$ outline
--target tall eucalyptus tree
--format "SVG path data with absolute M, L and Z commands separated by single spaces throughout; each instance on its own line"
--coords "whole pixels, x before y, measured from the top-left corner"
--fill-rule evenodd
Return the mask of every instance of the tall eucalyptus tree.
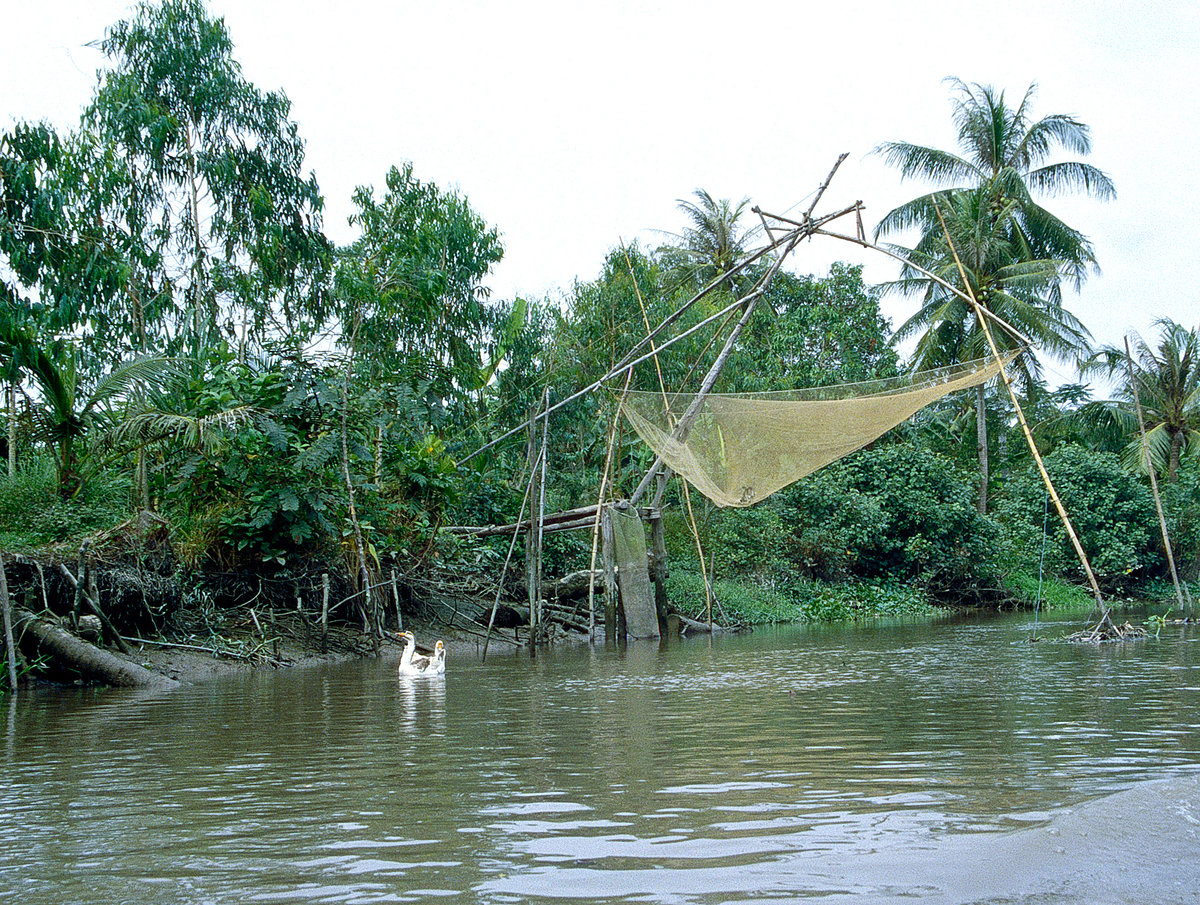
M 314 175 L 303 173 L 304 145 L 290 116 L 290 102 L 282 92 L 262 92 L 245 79 L 223 20 L 211 18 L 201 0 L 166 0 L 139 4 L 131 18 L 114 24 L 100 43 L 112 66 L 101 72 L 97 92 L 85 116 L 85 126 L 96 134 L 96 154 L 114 161 L 102 189 L 111 216 L 141 253 L 133 259 L 127 299 L 136 328 L 167 342 L 170 348 L 196 353 L 211 341 L 260 341 L 309 328 L 324 315 L 324 279 L 329 263 L 329 246 L 320 229 L 322 201 Z

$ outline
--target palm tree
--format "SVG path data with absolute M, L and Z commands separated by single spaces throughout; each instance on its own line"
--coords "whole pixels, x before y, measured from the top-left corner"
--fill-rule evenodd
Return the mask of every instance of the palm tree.
M 79 350 L 65 340 L 55 340 L 47 344 L 39 342 L 34 332 L 8 321 L 0 323 L 0 360 L 30 379 L 37 389 L 41 404 L 33 410 L 34 437 L 46 443 L 55 460 L 60 492 L 65 499 L 76 495 L 83 485 L 80 446 L 89 432 L 116 420 L 115 405 L 127 399 L 143 384 L 160 380 L 175 367 L 174 360 L 160 357 L 142 357 L 118 365 L 89 387 L 81 377 Z
M 747 197 L 735 204 L 728 199 L 715 200 L 705 189 L 695 189 L 696 202 L 680 199 L 677 206 L 685 215 L 689 224 L 675 238 L 677 243 L 660 247 L 659 252 L 668 270 L 678 274 L 681 283 L 693 284 L 696 290 L 729 273 L 746 257 L 746 241 L 749 234 L 740 228 L 739 221 L 750 203 Z M 736 289 L 732 276 L 728 288 Z
M 1029 110 L 1036 86 L 1031 85 L 1015 109 L 993 88 L 951 79 L 960 154 L 903 142 L 887 142 L 876 150 L 906 178 L 919 177 L 943 186 L 891 210 L 875 229 L 876 238 L 918 228 L 920 235 L 914 247 L 894 249 L 909 262 L 892 288 L 922 296 L 922 308 L 897 330 L 898 339 L 920 334 L 912 366 L 919 369 L 981 357 L 987 353 L 982 328 L 972 306 L 920 271 L 931 271 L 958 289 L 968 289 L 982 305 L 1059 358 L 1087 350 L 1089 335 L 1084 325 L 1062 308 L 1062 283 L 1079 288 L 1096 261 L 1090 241 L 1038 204 L 1033 196 L 1079 189 L 1102 200 L 1116 196 L 1111 180 L 1095 167 L 1077 161 L 1047 162 L 1058 149 L 1077 154 L 1090 153 L 1089 127 L 1072 117 L 1057 113 L 1034 121 Z M 1017 352 L 1017 377 L 1028 388 L 1040 375 L 1038 360 L 1020 339 L 994 330 L 1001 350 Z M 987 512 L 988 470 L 984 387 L 979 387 L 976 400 L 980 479 L 979 510 Z M 966 286 L 953 255 L 961 258 Z
M 1136 389 L 1146 422 L 1146 442 L 1152 467 L 1165 474 L 1169 483 L 1176 480 L 1182 456 L 1200 443 L 1200 327 L 1189 330 L 1167 317 L 1155 322 L 1162 332 L 1156 349 L 1139 336 L 1134 335 L 1131 351 L 1135 366 Z M 1125 349 L 1108 346 L 1097 351 L 1084 365 L 1084 371 L 1105 372 L 1109 376 L 1127 373 Z M 1144 467 L 1140 436 L 1126 448 L 1127 460 Z M 1133 388 L 1126 377 L 1120 391 L 1127 409 L 1134 404 Z

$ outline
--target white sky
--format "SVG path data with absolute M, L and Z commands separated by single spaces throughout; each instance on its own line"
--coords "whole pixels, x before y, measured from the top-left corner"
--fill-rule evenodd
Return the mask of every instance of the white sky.
M 948 75 L 1003 88 L 1015 102 L 1032 80 L 1040 84 L 1034 113 L 1070 113 L 1092 126 L 1094 163 L 1117 183 L 1116 202 L 1058 198 L 1046 205 L 1092 238 L 1103 272 L 1067 303 L 1102 343 L 1117 344 L 1132 329 L 1152 340 L 1154 318 L 1168 316 L 1190 327 L 1200 322 L 1196 238 L 1200 231 L 1200 170 L 1193 157 L 1200 143 L 1200 4 L 1170 0 L 1014 0 L 1003 5 L 929 1 L 816 3 L 811 0 L 608 2 L 549 2 L 237 0 L 210 0 L 210 10 L 224 17 L 246 76 L 261 89 L 286 91 L 326 200 L 326 229 L 336 242 L 349 240 L 350 193 L 357 184 L 381 185 L 388 166 L 411 159 L 418 177 L 461 190 L 505 239 L 506 255 L 490 282 L 495 298 L 552 295 L 598 274 L 604 255 L 621 240 L 659 244 L 662 231 L 681 228 L 676 202 L 701 186 L 715 197 L 749 198 L 772 213 L 803 207 L 840 152 L 850 152 L 818 212 L 864 200 L 868 230 L 883 213 L 926 188 L 902 182 L 869 151 L 881 141 L 898 139 L 953 149 Z M 25 118 L 71 127 L 91 95 L 102 58 L 89 44 L 133 8 L 122 0 L 0 0 L 0 128 Z M 792 269 L 823 274 L 834 259 L 865 263 L 872 283 L 895 278 L 897 266 L 877 254 L 828 239 L 798 249 Z M 912 302 L 888 297 L 883 309 L 896 326 L 915 310 Z M 1074 379 L 1069 367 L 1049 368 L 1051 383 Z

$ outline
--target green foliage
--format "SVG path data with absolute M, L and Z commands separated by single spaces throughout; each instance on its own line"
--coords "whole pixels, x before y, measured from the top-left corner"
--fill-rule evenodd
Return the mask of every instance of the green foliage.
M 785 272 L 777 274 L 743 337 L 742 349 L 732 356 L 720 389 L 732 392 L 770 391 L 857 382 L 896 375 L 898 359 L 889 341 L 889 324 L 879 311 L 880 291 L 863 283 L 861 265 L 834 263 L 826 277 L 797 277 Z
M 1125 593 L 1161 567 L 1155 528 L 1156 519 L 1149 491 L 1137 478 L 1122 470 L 1117 456 L 1070 445 L 1061 447 L 1046 459 L 1046 467 L 1100 583 L 1111 591 Z M 1049 533 L 1046 561 L 1047 574 L 1078 580 L 1083 574 L 1062 525 L 1052 509 L 1046 522 L 1046 490 L 1039 476 L 1031 471 L 1010 481 L 1006 496 L 999 504 L 997 514 L 1025 563 L 1033 566 L 1040 551 L 1044 522 Z
M 1132 347 L 1134 384 L 1130 383 L 1126 349 L 1111 346 L 1100 349 L 1084 365 L 1086 371 L 1105 373 L 1120 380 L 1120 394 L 1124 419 L 1136 431 L 1136 407 L 1140 403 L 1146 431 L 1145 452 L 1138 432 L 1124 451 L 1127 467 L 1143 470 L 1147 467 L 1145 457 L 1148 451 L 1150 464 L 1171 483 L 1176 479 L 1182 459 L 1192 450 L 1200 446 L 1200 328 L 1187 329 L 1167 318 L 1156 321 L 1162 335 L 1156 348 L 1136 335 Z
M 100 45 L 112 67 L 101 71 L 98 89 L 85 118 L 85 128 L 93 135 L 96 160 L 113 160 L 96 194 L 107 217 L 121 225 L 130 253 L 130 310 L 112 312 L 112 321 L 128 325 L 138 348 L 151 338 L 196 356 L 220 337 L 241 344 L 240 328 L 265 343 L 281 322 L 286 340 L 294 349 L 323 317 L 330 246 L 320 230 L 321 196 L 314 176 L 303 174 L 304 146 L 290 117 L 290 103 L 282 92 L 262 92 L 244 78 L 223 20 L 211 18 L 201 0 L 165 0 L 139 4 L 132 17 L 112 25 Z
M 12 477 L 0 472 L 0 549 L 29 551 L 42 547 L 63 543 L 76 547 L 83 538 L 97 531 L 117 525 L 128 517 L 128 485 L 120 474 L 108 473 L 89 483 L 73 499 L 64 500 L 58 491 L 57 470 L 49 458 L 42 456 L 28 462 Z
M 771 586 L 744 579 L 716 579 L 713 589 L 720 604 L 713 617 L 718 621 L 756 625 L 805 622 L 842 622 L 897 615 L 928 616 L 938 612 L 922 591 L 894 582 L 851 582 L 835 584 L 805 580 Z M 673 603 L 694 618 L 705 619 L 706 597 L 702 578 L 698 573 L 673 569 L 668 584 L 668 592 Z
M 921 298 L 921 309 L 897 329 L 896 338 L 918 337 L 912 365 L 918 370 L 985 357 L 990 347 L 975 307 L 948 287 L 965 292 L 1052 355 L 1064 358 L 1087 350 L 1088 329 L 1062 306 L 1062 282 L 1079 287 L 1095 259 L 1090 241 L 1035 202 L 1035 195 L 1073 189 L 1104 199 L 1116 195 L 1110 179 L 1098 169 L 1078 161 L 1047 162 L 1058 147 L 1083 155 L 1090 151 L 1089 127 L 1071 117 L 1053 114 L 1034 121 L 1030 107 L 1035 88 L 1032 84 L 1016 107 L 1007 104 L 1003 91 L 951 78 L 955 90 L 954 115 L 961 155 L 901 141 L 884 143 L 877 150 L 907 178 L 922 178 L 947 187 L 921 196 L 887 213 L 875 230 L 877 237 L 920 230 L 914 247 L 894 249 L 906 261 L 894 289 Z M 1016 335 L 991 325 L 991 334 L 1000 351 L 1015 351 L 1014 374 L 1027 390 L 1040 379 L 1040 362 Z M 989 480 L 984 390 L 977 392 L 981 511 L 986 511 Z
M 1003 578 L 1003 587 L 1023 605 L 1030 608 L 1037 606 L 1039 601 L 1041 610 L 1074 611 L 1089 610 L 1095 608 L 1095 599 L 1089 588 L 1082 584 L 1072 583 L 1052 575 L 1043 575 L 1040 585 L 1036 571 L 1037 563 L 1035 559 L 1032 570 L 1022 569 L 1008 573 Z
M 482 385 L 484 365 L 480 358 L 485 330 L 491 323 L 484 305 L 487 293 L 481 282 L 504 254 L 498 231 L 489 227 L 462 196 L 416 179 L 410 163 L 401 168 L 393 167 L 386 176 L 387 192 L 378 201 L 370 188 L 359 187 L 353 198 L 359 209 L 351 221 L 362 229 L 361 238 L 339 253 L 337 276 L 337 312 L 342 324 L 343 342 L 357 346 L 384 378 L 414 385 L 425 380 L 438 397 L 452 396 L 460 386 L 473 391 Z
M 912 582 L 934 596 L 955 599 L 990 581 L 993 552 L 1000 539 L 995 524 L 974 509 L 970 485 L 947 461 L 927 450 L 897 443 L 866 450 L 818 472 L 781 494 L 786 508 L 783 520 L 792 527 L 787 556 L 800 573 L 827 580 L 842 580 L 854 577 Z

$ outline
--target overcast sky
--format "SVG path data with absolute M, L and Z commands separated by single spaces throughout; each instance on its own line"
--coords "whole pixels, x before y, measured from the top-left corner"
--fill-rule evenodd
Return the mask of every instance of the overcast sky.
M 554 295 L 598 274 L 605 253 L 622 240 L 654 245 L 683 225 L 675 204 L 698 187 L 735 200 L 747 196 L 770 212 L 802 209 L 841 151 L 850 153 L 818 212 L 863 200 L 869 229 L 883 213 L 927 188 L 899 180 L 870 150 L 882 141 L 899 139 L 951 149 L 954 143 L 947 75 L 1004 88 L 1015 103 L 1032 81 L 1039 85 L 1034 112 L 1072 114 L 1092 127 L 1094 163 L 1116 182 L 1118 200 L 1052 199 L 1045 204 L 1093 240 L 1102 271 L 1066 302 L 1102 343 L 1118 344 L 1128 330 L 1154 338 L 1153 319 L 1166 315 L 1191 327 L 1200 322 L 1197 255 L 1200 125 L 1200 4 L 1175 2 L 1014 0 L 1004 5 L 951 2 L 805 2 L 553 2 L 210 0 L 210 10 L 224 17 L 246 76 L 261 89 L 286 92 L 326 200 L 326 229 L 337 242 L 349 240 L 350 195 L 356 185 L 381 185 L 388 166 L 412 160 L 417 177 L 460 190 L 505 239 L 506 255 L 490 282 L 494 297 Z M 102 58 L 89 44 L 133 8 L 122 0 L 6 0 L 0 42 L 0 128 L 26 118 L 72 127 L 92 93 Z M 797 250 L 792 270 L 822 274 L 835 259 L 865 264 L 872 283 L 895 278 L 897 266 L 873 252 L 819 238 Z M 911 301 L 888 297 L 883 308 L 895 327 L 916 309 Z M 1052 365 L 1047 376 L 1055 383 L 1073 379 L 1070 368 Z

